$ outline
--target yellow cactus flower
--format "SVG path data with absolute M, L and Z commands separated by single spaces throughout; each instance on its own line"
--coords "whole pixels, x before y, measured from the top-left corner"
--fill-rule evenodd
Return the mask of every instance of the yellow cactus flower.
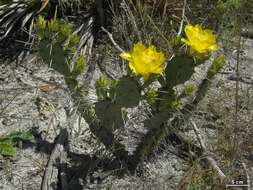
M 189 46 L 190 46 L 190 52 L 196 52 L 200 54 L 205 54 L 211 51 L 215 51 L 219 49 L 218 48 L 216 42 L 216 38 L 212 31 L 207 29 L 203 30 L 199 25 L 192 26 L 194 25 L 188 24 L 185 28 L 185 32 L 187 39 L 183 38 L 182 41 Z
M 151 45 L 152 46 L 146 47 L 142 43 L 138 43 L 136 44 L 135 44 L 131 53 L 124 52 L 120 54 L 120 57 L 128 61 L 129 61 L 129 67 L 136 76 L 140 75 L 144 78 L 145 82 L 149 77 L 151 74 L 158 74 L 162 75 L 164 70 L 164 65 L 165 57 L 163 53 L 159 52 L 157 52 L 155 46 Z

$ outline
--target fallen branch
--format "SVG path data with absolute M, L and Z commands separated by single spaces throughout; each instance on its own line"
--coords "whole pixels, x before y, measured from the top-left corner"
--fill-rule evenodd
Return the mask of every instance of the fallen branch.
M 203 153 L 204 157 L 200 158 L 199 161 L 201 164 L 201 161 L 204 161 L 205 168 L 207 163 L 218 175 L 220 179 L 223 183 L 223 184 L 227 184 L 230 180 L 229 179 L 219 167 L 217 163 L 214 158 L 210 156 L 210 152 L 208 151 L 203 139 L 201 135 L 200 131 L 194 121 L 190 119 L 190 121 L 192 125 L 197 138 L 200 144 L 202 149 L 203 149 Z M 231 185 L 230 189 L 237 190 L 242 190 L 242 188 L 233 186 L 233 188 Z
M 204 142 L 204 140 L 201 135 L 200 131 L 195 123 L 191 118 L 190 121 L 192 125 L 197 138 L 199 142 L 202 149 L 203 149 L 203 153 L 204 155 L 208 155 L 210 153 L 207 150 L 207 148 Z M 205 157 L 206 159 L 212 167 L 218 174 L 221 180 L 223 180 L 227 177 L 226 176 L 218 166 L 215 160 L 210 156 L 207 156 Z
M 59 181 L 60 179 L 61 190 L 68 190 L 68 186 L 67 173 L 67 153 L 66 151 L 62 151 L 60 155 L 60 161 L 59 172 L 60 172 L 59 179 L 60 177 Z
M 195 133 L 199 142 L 202 149 L 205 150 L 207 149 L 205 144 L 204 141 L 201 136 L 200 131 L 197 127 L 195 123 L 195 121 L 194 123 L 192 119 L 190 119 L 190 121 L 193 127 Z
M 64 149 L 64 145 L 67 139 L 68 135 L 68 133 L 66 129 L 61 129 L 59 134 L 56 138 L 55 142 L 55 146 L 52 152 L 48 161 L 47 166 L 44 173 L 43 179 L 41 185 L 41 190 L 53 190 L 52 183 L 52 177 L 54 173 L 53 168 L 53 164 L 56 163 L 56 160 L 62 157 L 60 156 L 63 155 Z M 65 185 L 64 190 L 67 190 L 67 188 Z

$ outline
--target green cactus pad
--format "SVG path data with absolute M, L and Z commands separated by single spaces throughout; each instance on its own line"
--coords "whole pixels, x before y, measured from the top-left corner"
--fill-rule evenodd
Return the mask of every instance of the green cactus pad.
M 131 79 L 127 77 L 124 77 L 119 80 L 115 89 L 116 97 L 116 104 L 122 107 L 126 107 L 128 108 L 132 107 L 137 106 L 141 98 L 141 92 L 139 88 L 138 87 L 138 83 L 134 80 Z
M 115 104 L 114 104 L 107 100 L 103 101 L 101 101 L 96 103 L 95 106 L 95 112 L 98 118 L 104 127 L 105 127 L 113 131 L 114 130 L 124 126 L 123 118 L 121 110 L 121 108 Z
M 167 87 L 171 88 L 179 84 L 181 84 L 190 79 L 190 78 L 194 72 L 194 66 L 195 68 L 194 59 L 190 57 L 173 57 L 172 60 L 168 62 L 165 72 L 166 76 L 166 79 Z
M 40 56 L 46 64 L 50 64 L 51 59 L 50 50 L 50 43 L 49 39 L 43 39 L 42 41 L 41 39 L 38 45 L 38 51 Z
M 65 76 L 67 76 L 70 74 L 70 70 L 65 58 L 66 57 L 63 49 L 61 45 L 62 44 L 57 43 L 53 44 L 51 53 L 50 51 L 51 47 L 50 46 L 51 42 L 47 39 L 43 39 L 45 40 L 41 40 L 38 47 L 39 49 L 40 56 L 41 56 L 44 62 L 48 64 L 54 69 Z

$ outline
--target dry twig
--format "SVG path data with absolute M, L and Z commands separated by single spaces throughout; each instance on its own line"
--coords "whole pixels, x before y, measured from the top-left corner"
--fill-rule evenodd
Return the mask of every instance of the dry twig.
M 46 167 L 41 185 L 41 190 L 52 190 L 52 186 L 51 188 L 52 183 L 51 178 L 53 174 L 53 165 L 56 161 L 56 159 L 61 158 L 62 154 L 63 156 L 64 149 L 64 145 L 67 139 L 68 133 L 66 129 L 61 129 L 61 130 L 58 136 L 57 136 L 54 149 L 53 149 Z M 67 190 L 68 189 L 66 185 L 67 184 L 66 182 L 62 182 L 62 184 L 65 184 L 64 189 L 65 190 Z
M 221 181 L 225 184 L 229 181 L 229 179 L 219 167 L 216 161 L 210 155 L 209 151 L 208 151 L 203 139 L 200 133 L 200 131 L 197 126 L 195 122 L 191 119 L 190 120 L 190 121 L 192 125 L 197 138 L 200 143 L 201 146 L 203 150 L 203 155 L 205 155 L 205 157 L 200 159 L 203 161 L 205 159 L 209 166 L 210 165 L 214 171 L 216 171 Z M 236 186 L 232 187 L 230 187 L 234 190 L 241 190 L 241 188 L 239 187 L 234 187 Z
M 121 52 L 125 52 L 124 51 L 115 41 L 111 33 L 103 27 L 101 27 L 102 30 L 106 33 L 107 33 L 108 36 L 111 41 L 117 50 Z
M 218 166 L 216 161 L 210 156 L 209 155 L 209 152 L 208 153 L 207 148 L 202 137 L 200 133 L 200 131 L 197 126 L 195 122 L 191 119 L 190 120 L 190 121 L 193 127 L 194 131 L 201 146 L 201 147 L 203 150 L 204 155 L 207 155 L 208 155 L 208 156 L 206 156 L 206 159 L 214 170 L 218 173 L 219 176 L 222 181 L 226 178 L 226 176 Z
M 187 0 L 184 0 L 184 2 L 182 12 L 182 16 L 180 24 L 180 26 L 177 36 L 180 37 L 182 33 L 183 26 L 185 17 L 185 11 L 187 3 Z

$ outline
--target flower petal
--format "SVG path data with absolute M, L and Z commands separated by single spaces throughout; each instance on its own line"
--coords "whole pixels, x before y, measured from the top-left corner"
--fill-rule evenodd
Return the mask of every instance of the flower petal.
M 202 29 L 200 25 L 196 25 L 194 26 L 190 24 L 187 24 L 185 28 L 185 32 L 187 39 L 183 38 L 180 40 L 183 42 L 187 45 L 190 46 L 190 52 L 193 53 L 194 51 L 195 50 L 197 54 L 200 53 L 200 54 L 207 53 L 210 51 L 214 51 L 218 50 L 218 48 L 216 42 L 216 38 L 212 30 L 205 29 Z
M 126 52 L 122 52 L 120 55 L 121 58 L 126 60 L 129 61 L 133 58 L 132 57 L 130 53 Z
M 215 44 L 209 47 L 209 49 L 213 51 L 215 51 L 219 50 L 218 46 Z
M 148 80 L 149 76 L 153 73 L 154 74 L 158 74 L 162 75 L 162 74 L 164 70 L 164 64 L 165 58 L 163 53 L 159 52 L 157 52 L 156 47 L 152 45 L 148 47 L 147 47 L 143 44 L 139 42 L 135 44 L 131 53 L 128 53 L 124 52 L 119 55 L 124 59 L 129 61 L 129 67 L 135 76 L 141 75 L 145 81 Z
M 190 41 L 184 38 L 182 38 L 181 41 L 188 45 L 190 45 Z

